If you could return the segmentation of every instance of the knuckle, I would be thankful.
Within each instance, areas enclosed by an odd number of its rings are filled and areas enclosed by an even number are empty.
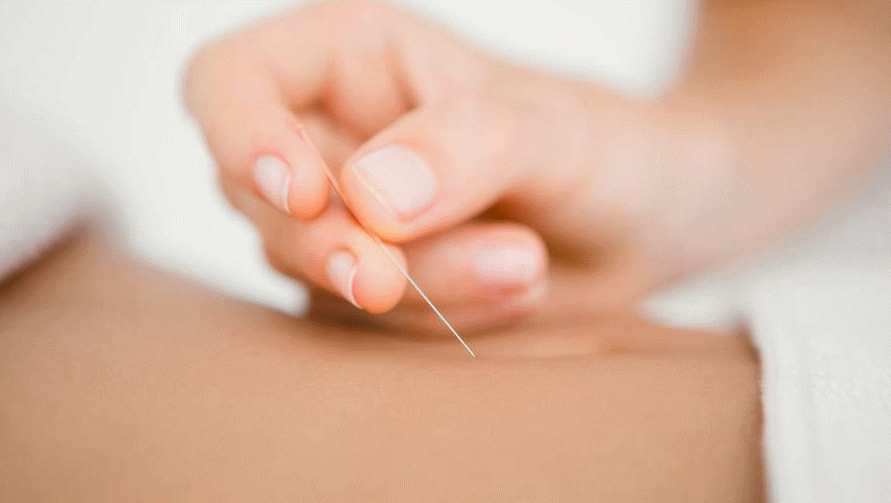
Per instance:
[[[476,145],[487,155],[494,153],[506,153],[513,139],[517,136],[518,120],[517,113],[522,114],[522,110],[513,110],[502,102],[498,98],[485,95],[466,95],[457,97],[445,104],[442,110],[444,130],[455,136],[458,141],[464,140],[468,145]]]
[[[444,121],[450,128],[466,130],[475,134],[488,130],[493,124],[501,121],[503,110],[498,104],[498,100],[485,96],[473,94],[468,94],[455,97],[442,105],[441,113]]]
[[[218,40],[214,40],[210,41],[206,41],[194,49],[187,60],[186,68],[191,72],[199,69],[207,65],[219,52],[219,45],[222,43]]]
[[[347,33],[367,33],[371,27],[379,26],[381,22],[397,17],[404,17],[405,13],[401,11],[395,6],[386,1],[374,0],[337,0],[313,5],[307,9],[326,23],[340,31]]]
[[[181,70],[180,77],[180,99],[187,111],[199,119],[203,112],[213,111],[212,103],[222,95],[211,91],[230,85],[238,74],[245,71],[246,67],[252,59],[239,42],[232,38],[224,38],[205,42],[191,53]]]
[[[264,257],[268,264],[274,269],[287,275],[293,275],[294,269],[288,260],[283,255],[281,252],[281,248],[272,243],[268,239],[265,240],[262,248]]]
[[[378,0],[339,0],[324,4],[329,10],[331,14],[342,17],[343,19],[377,17],[394,13],[394,7],[388,3]]]
[[[195,48],[186,61],[182,75],[183,88],[187,91],[195,86],[199,83],[202,76],[206,74],[208,70],[219,64],[221,57],[225,52],[223,48],[224,40],[212,40],[206,42]]]
[[[249,32],[244,32],[206,41],[193,50],[187,59],[181,72],[181,90],[186,106],[194,113],[194,107],[201,103],[202,93],[221,84],[232,85],[240,74],[255,70],[259,64],[255,48],[248,38]]]
[[[391,242],[400,244],[409,242],[414,239],[418,238],[417,231],[413,231],[403,226],[396,226],[393,228],[389,229],[385,232],[381,233],[381,237]]]

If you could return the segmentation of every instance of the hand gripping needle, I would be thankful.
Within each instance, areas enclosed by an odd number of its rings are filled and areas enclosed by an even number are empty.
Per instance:
[[[378,236],[372,233],[366,228],[362,226],[366,233],[373,238],[378,245],[397,269],[418,293],[471,357],[475,357],[475,354],[469,346],[440,311],[432,302],[409,273],[400,263],[396,256],[384,243]],[[345,201],[338,182],[326,164],[324,164],[326,175],[334,190],[341,199]],[[345,204],[348,210],[352,215],[352,210]]]

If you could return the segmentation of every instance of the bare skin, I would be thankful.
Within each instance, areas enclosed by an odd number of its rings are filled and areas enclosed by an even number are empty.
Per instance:
[[[82,235],[0,288],[0,474],[0,493],[20,502],[55,501],[611,501],[760,501],[758,365],[743,337],[659,328],[631,317],[541,319],[497,333],[469,337],[480,357],[470,361],[448,337],[291,319],[131,262],[94,236]]]

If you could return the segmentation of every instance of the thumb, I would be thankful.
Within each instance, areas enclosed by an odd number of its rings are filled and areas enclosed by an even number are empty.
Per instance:
[[[520,196],[525,209],[547,202],[561,176],[542,177],[542,167],[559,166],[567,161],[561,157],[570,150],[540,142],[544,129],[550,127],[535,110],[522,110],[491,100],[471,99],[420,108],[406,115],[370,140],[349,159],[340,175],[340,183],[349,206],[363,224],[386,240],[403,242],[447,228],[480,214],[500,199]]]

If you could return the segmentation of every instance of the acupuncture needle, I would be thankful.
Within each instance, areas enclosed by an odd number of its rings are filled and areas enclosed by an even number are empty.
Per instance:
[[[399,262],[395,255],[383,242],[379,237],[369,232],[369,234],[388,257],[392,263],[413,287],[452,334],[468,353],[472,358],[476,355],[461,336],[433,303],[405,268]]]
[[[363,229],[377,244],[400,273],[417,292],[440,320],[471,357],[475,357],[475,354],[466,342],[462,337],[434,304],[410,274],[406,268],[401,265],[396,255],[388,248],[381,238],[367,229],[360,222],[359,224]],[[338,182],[331,171],[327,164],[323,162],[326,175],[334,191],[343,202],[344,200],[344,205],[352,216],[352,211],[346,203]],[[301,135],[308,144],[312,145],[305,132],[301,130]],[[358,218],[353,217],[358,223]]]

